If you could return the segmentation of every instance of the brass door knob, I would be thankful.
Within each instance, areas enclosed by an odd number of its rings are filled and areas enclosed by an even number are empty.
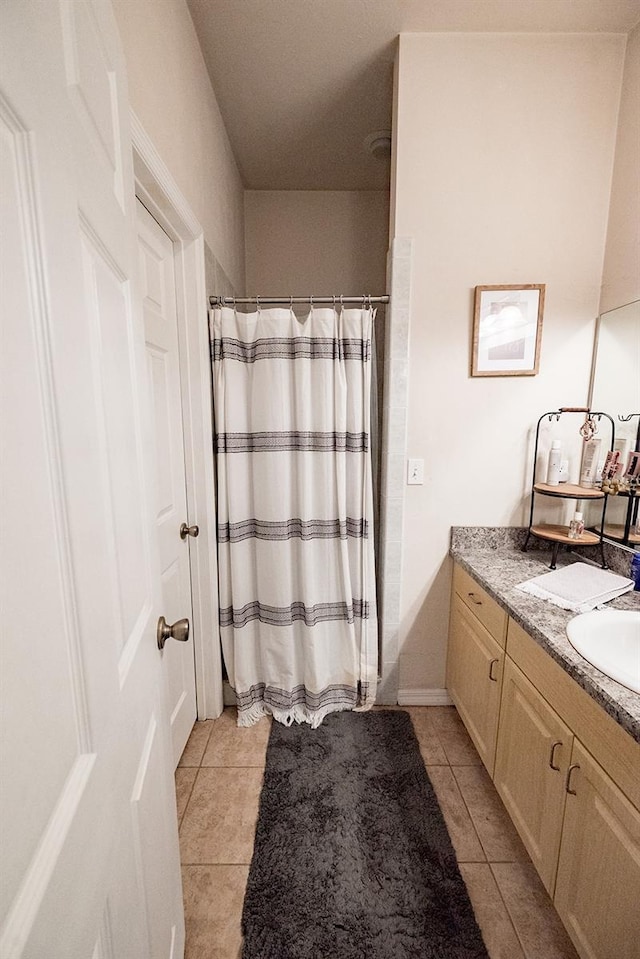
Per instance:
[[[183,541],[189,536],[196,538],[199,534],[199,529],[198,525],[189,526],[185,523],[182,523],[180,527],[180,537]]]
[[[157,643],[159,650],[163,649],[167,640],[171,638],[181,642],[185,642],[189,640],[190,627],[189,620],[185,618],[178,620],[172,625],[167,624],[164,617],[162,616],[158,619],[157,632]]]

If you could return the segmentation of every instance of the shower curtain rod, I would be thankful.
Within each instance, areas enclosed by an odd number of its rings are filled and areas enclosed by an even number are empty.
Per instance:
[[[233,306],[237,304],[253,304],[263,306],[282,304],[286,305],[301,304],[317,305],[324,304],[332,305],[357,303],[362,304],[386,304],[390,301],[388,295],[373,296],[369,295],[353,296],[317,296],[297,297],[293,296],[281,297],[235,297],[209,296],[210,307],[223,306]]]

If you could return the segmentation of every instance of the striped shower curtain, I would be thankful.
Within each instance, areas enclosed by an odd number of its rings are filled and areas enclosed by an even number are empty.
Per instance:
[[[298,319],[290,309],[264,309],[243,315],[228,307],[212,313],[212,345],[218,523],[220,625],[226,668],[237,699],[239,726],[251,725],[267,713],[282,723],[307,722],[316,727],[330,711],[370,708],[375,699],[377,676],[377,619],[375,591],[372,480],[370,437],[371,342],[374,311],[370,309],[312,309],[306,319]]]

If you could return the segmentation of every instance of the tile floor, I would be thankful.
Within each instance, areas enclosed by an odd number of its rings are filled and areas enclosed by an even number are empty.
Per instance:
[[[576,954],[454,707],[408,707],[426,766],[445,817],[460,866],[491,959],[578,959]],[[186,959],[239,959],[241,950],[240,917],[251,855],[270,723],[266,718],[250,729],[237,728],[234,709],[227,709],[218,720],[196,723],[176,772],[176,782],[187,934]]]

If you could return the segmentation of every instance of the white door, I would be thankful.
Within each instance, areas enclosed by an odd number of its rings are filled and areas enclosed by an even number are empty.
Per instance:
[[[170,738],[156,630],[161,592],[149,466],[152,454],[144,333],[137,282],[135,212],[123,64],[109,0],[5,0],[0,6],[0,122],[2,153],[2,275],[1,446],[2,544],[0,566],[2,610],[2,886],[0,894],[0,956],[10,959],[180,959],[184,938]]]
[[[151,402],[154,424],[154,510],[160,559],[163,613],[171,623],[184,617],[192,621],[189,551],[193,534],[198,534],[197,526],[188,524],[178,344],[178,326],[173,244],[169,237],[142,204],[136,202],[140,278]],[[168,642],[162,653],[171,729],[174,767],[178,762],[196,718],[195,666],[193,636],[185,642]],[[184,530],[183,525],[191,529],[191,535]]]

